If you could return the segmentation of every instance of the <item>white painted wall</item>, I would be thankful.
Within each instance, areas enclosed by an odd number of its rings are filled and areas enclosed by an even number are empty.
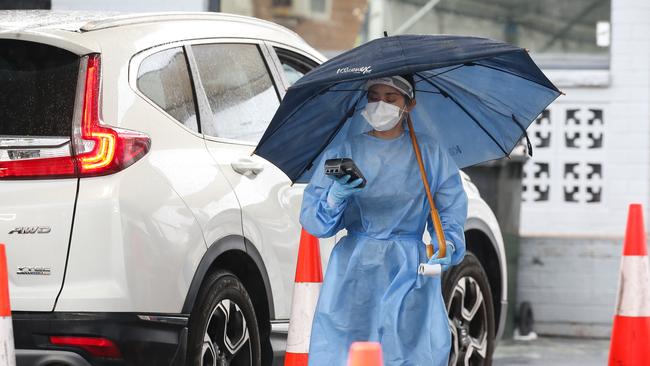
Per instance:
[[[528,133],[535,145],[542,137],[551,134],[551,146],[537,148],[533,158],[525,165],[524,196],[521,211],[521,241],[517,300],[532,302],[538,332],[545,334],[608,336],[613,318],[619,267],[628,204],[638,202],[645,205],[647,223],[649,202],[650,164],[650,1],[612,0],[612,28],[611,65],[609,71],[554,71],[547,74],[566,94],[549,108],[550,117],[531,127]],[[563,140],[565,133],[572,137],[577,131],[582,134],[576,141],[578,148],[569,148]],[[588,177],[588,163],[600,164],[603,176]],[[602,190],[600,202],[587,202],[589,188]],[[548,200],[537,201],[541,194],[534,192],[536,186],[550,188]],[[564,191],[578,188],[577,202],[566,202]],[[587,122],[595,115],[592,110],[602,110],[602,125],[597,122],[590,126]],[[589,149],[590,142],[602,134],[603,139],[602,149]],[[579,163],[576,174],[565,175],[565,164]],[[578,125],[566,116],[569,109],[577,109]],[[543,163],[549,164],[549,174],[534,175]]]
[[[650,160],[650,108],[650,22],[650,3],[612,0],[612,29],[611,66],[609,71],[591,72],[590,79],[599,79],[599,85],[594,85],[582,75],[572,70],[548,72],[549,77],[568,95],[559,98],[550,108],[550,125],[547,120],[530,127],[529,133],[533,144],[541,142],[537,134],[547,136],[551,132],[551,145],[547,148],[536,147],[534,157],[527,163],[525,184],[526,188],[522,210],[521,234],[525,236],[556,236],[617,237],[623,234],[628,203],[634,202],[647,203]],[[588,162],[602,164],[602,179],[589,180],[586,175],[590,170],[583,166]],[[584,202],[588,195],[585,190],[590,187],[602,189],[602,201],[593,203]],[[533,192],[535,184],[550,187],[549,201],[534,202],[540,195]],[[565,163],[580,162],[578,178],[564,176]],[[578,203],[566,202],[563,194],[564,188],[579,188]],[[550,163],[550,178],[533,176],[541,163]],[[563,140],[565,134],[572,136],[576,133],[582,134],[576,141],[579,148],[568,148]],[[603,124],[586,125],[594,114],[590,109],[603,111]],[[599,149],[588,149],[591,140],[603,135],[603,146]],[[581,125],[567,118],[567,111],[571,109],[579,109],[577,116]]]

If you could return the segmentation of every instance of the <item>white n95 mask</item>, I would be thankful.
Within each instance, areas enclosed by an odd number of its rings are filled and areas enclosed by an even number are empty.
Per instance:
[[[397,125],[400,121],[402,117],[402,109],[394,105],[381,101],[377,102],[369,102],[361,114],[376,131],[388,131]]]

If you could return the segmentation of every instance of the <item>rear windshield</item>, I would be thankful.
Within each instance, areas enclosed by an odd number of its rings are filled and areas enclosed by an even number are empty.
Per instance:
[[[79,66],[79,56],[55,47],[31,42],[11,40],[0,40],[0,136],[70,136]]]

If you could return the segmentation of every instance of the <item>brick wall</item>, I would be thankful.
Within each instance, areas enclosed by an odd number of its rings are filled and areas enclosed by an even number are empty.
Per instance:
[[[634,202],[644,203],[648,219],[650,172],[650,19],[650,3],[612,0],[612,34],[610,70],[550,71],[546,74],[568,94],[559,98],[528,132],[537,148],[534,157],[525,166],[524,193],[521,214],[521,241],[517,299],[532,302],[539,332],[543,334],[608,336],[613,318],[619,265],[628,204]]]
[[[326,2],[330,5],[328,15],[322,18],[310,18],[294,16],[279,16],[272,11],[271,0],[255,0],[255,16],[260,18],[269,20],[283,25],[297,33],[316,49],[327,52],[328,51],[338,52],[350,49],[356,46],[357,37],[363,23],[368,0],[330,0]]]

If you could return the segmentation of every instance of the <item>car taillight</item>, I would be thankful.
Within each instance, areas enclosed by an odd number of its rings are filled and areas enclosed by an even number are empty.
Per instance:
[[[73,157],[69,156],[56,157],[20,160],[0,161],[0,179],[42,178],[66,178],[75,176],[75,163]]]
[[[50,343],[54,345],[61,346],[73,347],[81,349],[87,352],[93,357],[110,358],[117,359],[122,358],[121,353],[116,345],[109,339],[96,337],[83,337],[61,336],[50,336]]]
[[[59,147],[55,157],[48,149],[40,147],[17,147],[8,148],[9,153],[13,153],[17,156],[35,154],[35,157],[11,159],[0,159],[0,179],[21,179],[32,178],[41,179],[98,176],[111,174],[122,170],[130,166],[146,154],[149,150],[151,143],[150,139],[147,135],[140,132],[103,125],[99,117],[100,103],[100,55],[92,54],[85,58],[85,75],[82,94],[80,121],[75,121],[72,134],[72,147],[67,144],[63,148]]]
[[[131,165],[147,153],[150,147],[150,140],[148,136],[139,132],[100,125],[99,109],[100,79],[100,55],[94,54],[88,57],[87,63],[82,114],[81,130],[75,129],[73,135],[73,143],[80,177],[111,174],[124,169]]]

